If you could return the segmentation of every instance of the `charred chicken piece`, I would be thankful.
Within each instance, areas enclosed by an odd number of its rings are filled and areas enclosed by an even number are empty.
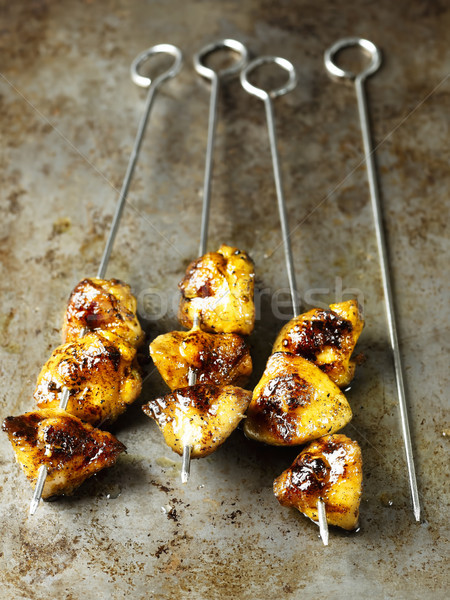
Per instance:
[[[352,300],[330,305],[330,310],[314,309],[291,320],[281,330],[274,344],[273,352],[289,352],[307,359],[313,362],[318,366],[340,387],[347,387],[353,378],[356,364],[351,358],[354,348],[363,328],[364,324],[357,300]]]
[[[320,498],[325,504],[327,523],[349,530],[355,529],[358,525],[359,509],[362,490],[362,460],[361,453],[358,443],[341,434],[326,436],[311,443],[299,454],[291,466],[280,475],[274,482],[274,493],[278,500],[283,506],[294,507],[314,521],[318,521],[317,503]]]
[[[196,385],[175,390],[163,397],[151,401],[143,406],[143,412],[155,420],[163,433],[166,442],[177,454],[182,455],[184,446],[191,446],[191,458],[198,458],[207,456],[216,450],[229,436],[237,426],[243,417],[251,398],[251,392],[235,386],[229,386],[220,387],[208,384],[196,384]]]
[[[254,390],[244,427],[245,435],[251,439],[273,445],[286,446],[303,444],[324,435],[338,431],[350,421],[352,414],[349,404],[340,389],[315,365],[302,357],[288,353],[278,352],[270,356],[261,379]]]
[[[190,329],[196,316],[199,316],[201,329],[213,332],[234,333],[248,336],[253,330],[255,317],[254,300],[254,267],[253,262],[247,254],[233,247],[222,245],[217,252],[209,252],[191,263],[188,267],[184,278],[179,285],[182,296],[179,309],[179,319],[182,325]]]
[[[44,464],[48,470],[42,496],[44,498],[64,494],[69,495],[89,477],[106,467],[112,466],[121,452],[125,451],[125,446],[111,434],[94,428],[76,417],[60,410],[46,409],[26,413],[17,417],[7,417],[3,423],[3,429],[7,434],[15,452],[17,460],[34,487],[37,480],[39,467]]]
[[[68,342],[73,341],[79,338],[83,330],[104,332],[108,331],[120,337],[136,348],[144,341],[144,335],[136,315],[137,305],[136,299],[131,293],[130,288],[127,284],[115,279],[108,280],[93,278],[82,280],[74,289],[70,297],[64,318],[63,331],[63,341]]]
[[[204,332],[199,328],[194,328],[188,332],[175,331],[156,337],[150,345],[150,354],[163,379],[172,390],[189,386],[189,369],[194,370],[197,376],[197,383],[220,385],[245,385],[252,371],[252,362],[248,346],[242,337],[236,334],[213,334]]]
[[[122,339],[107,331],[101,335],[97,333],[91,333],[56,348],[42,369],[37,381],[37,385],[34,396],[38,408],[58,408],[65,386],[71,391],[66,411],[93,425],[99,425],[106,422],[111,423],[138,397],[141,389],[142,381],[136,361],[136,350]]]

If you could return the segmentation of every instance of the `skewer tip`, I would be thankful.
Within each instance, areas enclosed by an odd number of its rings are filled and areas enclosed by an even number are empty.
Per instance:
[[[181,481],[184,485],[189,480],[190,476],[191,451],[191,446],[188,445],[183,447],[182,463],[181,474]]]
[[[326,518],[325,504],[320,498],[317,504],[320,535],[324,546],[328,546],[329,536],[328,528],[328,524]]]
[[[32,499],[30,503],[30,508],[29,510],[31,516],[35,514],[40,502],[47,475],[47,469],[45,465],[41,465],[38,472],[38,476]]]
[[[40,498],[37,498],[33,497],[30,504],[29,513],[30,515],[34,515],[39,505]]]
[[[415,520],[418,522],[420,522],[421,509],[419,504],[416,504],[414,507],[414,512]]]

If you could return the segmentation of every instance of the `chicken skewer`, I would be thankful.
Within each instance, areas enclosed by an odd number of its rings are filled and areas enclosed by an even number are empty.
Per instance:
[[[379,69],[381,62],[381,51],[371,42],[361,38],[345,38],[337,42],[326,51],[324,58],[325,66],[329,73],[335,77],[354,80],[357,98],[358,109],[373,213],[381,271],[384,292],[386,311],[391,347],[393,355],[402,431],[414,514],[416,521],[420,521],[420,506],[408,418],[407,406],[403,372],[396,321],[388,255],[382,219],[382,213],[375,165],[373,145],[371,137],[367,103],[365,91],[365,80]],[[356,74],[350,71],[342,69],[335,64],[335,56],[342,49],[357,46],[369,54],[371,61],[367,68]]]
[[[294,89],[297,83],[297,79],[294,66],[288,60],[278,57],[265,56],[253,60],[240,74],[242,87],[249,93],[264,101],[273,169],[283,241],[291,297],[293,316],[297,317],[299,313],[298,298],[293,257],[283,189],[274,118],[272,100],[289,92]],[[254,70],[266,64],[277,64],[288,73],[288,81],[284,86],[267,91],[250,83],[249,76]],[[317,504],[320,534],[324,545],[328,545],[328,528],[324,501],[319,497]]]
[[[248,346],[243,336],[252,333],[255,318],[254,295],[254,265],[250,257],[244,252],[228,245],[221,245],[218,251],[207,253],[189,265],[184,278],[179,285],[182,294],[179,310],[180,323],[189,328],[188,332],[174,331],[159,336],[150,343],[150,353],[154,363],[172,393],[151,400],[142,407],[145,414],[156,421],[168,446],[182,457],[184,447],[191,446],[192,458],[205,457],[219,447],[226,440],[242,419],[250,401],[251,393],[239,387],[247,381],[252,371],[252,362]],[[192,382],[195,373],[196,383]]]
[[[211,90],[208,123],[208,128],[204,178],[200,241],[199,248],[199,256],[203,256],[206,251],[208,233],[211,195],[211,184],[213,164],[213,155],[216,130],[218,98],[221,82],[225,79],[239,73],[248,61],[248,52],[246,48],[241,42],[231,39],[225,39],[205,46],[194,57],[194,67],[201,76],[211,81]],[[217,50],[229,49],[239,54],[240,58],[231,66],[218,72],[206,66],[205,59]],[[186,483],[190,476],[190,466],[192,447],[188,444],[183,446],[181,476],[182,483]],[[190,368],[188,386],[196,385],[197,375],[194,369]],[[199,326],[199,318],[197,314],[194,318],[194,327]]]
[[[106,270],[118,228],[137,160],[146,127],[156,92],[161,84],[167,80],[174,77],[180,70],[182,63],[182,52],[176,47],[169,44],[161,44],[150,48],[139,55],[133,62],[131,66],[131,78],[138,86],[149,88],[143,114],[140,121],[133,148],[123,182],[110,230],[98,271],[98,277],[102,278]],[[139,74],[139,70],[149,57],[160,53],[168,54],[174,57],[174,63],[170,68],[153,80]],[[30,506],[30,515],[35,513],[41,499],[48,473],[46,465],[41,465],[39,469],[35,488]],[[64,386],[59,406],[59,411],[64,413],[66,411],[70,395],[70,390]],[[86,329],[84,326],[80,332],[80,338],[86,334]]]

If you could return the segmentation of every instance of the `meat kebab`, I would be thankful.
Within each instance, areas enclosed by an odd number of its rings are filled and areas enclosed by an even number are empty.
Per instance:
[[[144,336],[136,314],[137,303],[128,286],[116,279],[103,280],[109,261],[156,91],[161,84],[177,74],[182,66],[182,52],[176,47],[168,43],[148,48],[134,60],[131,67],[131,77],[137,85],[148,88],[147,102],[140,121],[108,236],[96,278],[85,279],[76,286],[70,297],[63,324],[63,345],[56,349],[40,373],[34,397],[40,409],[17,417],[8,417],[3,424],[19,461],[35,489],[30,509],[34,513],[41,499],[56,494],[69,494],[88,477],[106,466],[111,466],[126,447],[113,436],[92,426],[114,421],[139,394],[142,383],[136,360],[136,350],[143,343]],[[174,58],[172,66],[153,81],[137,72],[147,59],[158,54],[168,54]]]
[[[55,349],[39,375],[34,395],[38,410],[15,417],[7,417],[3,424],[19,462],[33,486],[36,485],[40,468],[45,467],[46,477],[42,492],[43,498],[61,494],[70,494],[89,477],[104,468],[113,465],[125,446],[111,434],[100,430],[97,426],[113,422],[140,393],[142,381],[136,358],[137,346],[143,341],[143,333],[136,315],[136,301],[128,285],[116,280],[96,280],[82,280],[71,294],[64,321],[64,336],[68,341]],[[83,317],[91,314],[95,315],[95,320]],[[82,289],[88,289],[89,294],[81,294]],[[77,314],[74,320],[74,297]],[[97,288],[90,281],[95,281]]]
[[[159,339],[151,348],[151,353],[163,377],[171,386],[176,385],[180,375],[185,384],[187,366],[187,385],[195,387],[192,391],[185,387],[176,389],[160,401],[161,406],[172,414],[180,414],[180,405],[184,406],[191,417],[181,419],[182,430],[175,433],[183,443],[181,480],[184,484],[189,478],[191,453],[197,453],[196,440],[208,439],[223,442],[237,425],[250,400],[249,393],[240,388],[232,387],[228,384],[241,382],[251,371],[251,359],[238,335],[249,335],[253,329],[255,316],[253,296],[254,286],[254,274],[253,263],[246,253],[227,245],[222,245],[217,252],[206,252],[209,222],[214,143],[216,130],[218,93],[222,80],[238,74],[248,61],[248,52],[245,46],[237,40],[225,39],[204,47],[194,57],[194,67],[200,75],[212,81],[205,164],[201,229],[198,259],[190,264],[183,280],[179,285],[182,297],[179,309],[179,321],[196,337],[186,336],[191,343],[185,345],[186,338],[177,331],[164,340]],[[231,50],[240,54],[240,58],[227,68],[217,71],[206,64],[206,57],[218,50]],[[157,405],[150,403],[144,410],[149,416],[154,417],[165,434],[164,422],[159,422]],[[173,356],[178,363],[174,373],[160,353],[167,342],[167,355]],[[234,338],[223,336],[218,340],[205,335],[205,331],[217,334],[235,334]],[[206,445],[201,454],[214,450],[217,444],[213,442]],[[225,402],[225,414],[218,413],[218,399]],[[198,379],[212,383],[197,383]],[[197,328],[204,332],[200,337]],[[168,436],[169,443],[173,436]]]
[[[154,419],[163,433],[166,443],[178,454],[185,456],[185,449],[189,447],[189,457],[198,458],[206,456],[218,448],[236,428],[243,417],[251,398],[251,393],[237,385],[244,385],[251,374],[252,364],[248,345],[241,335],[251,333],[254,325],[254,271],[253,262],[247,254],[234,247],[222,245],[217,252],[208,253],[189,265],[180,286],[182,294],[179,313],[181,323],[192,328],[187,332],[176,331],[158,336],[150,345],[150,354],[161,375],[173,392],[162,397],[154,399],[143,406],[144,413]]]
[[[360,315],[354,305],[346,306],[333,305],[328,312],[316,310],[299,316],[298,297],[286,206],[284,197],[276,134],[272,100],[287,93],[295,87],[297,79],[294,66],[288,61],[279,57],[262,57],[253,60],[240,74],[241,84],[246,91],[264,101],[284,250],[294,319],[282,329],[275,343],[274,352],[270,358],[261,380],[254,390],[244,428],[247,436],[270,444],[283,445],[301,444],[339,430],[349,421],[352,415],[349,405],[338,386],[346,386],[353,376],[354,364],[350,358],[362,326]],[[266,63],[276,64],[288,73],[288,82],[282,87],[268,91],[251,83],[249,74]],[[324,545],[328,544],[328,522],[327,507],[322,496],[317,496],[314,500],[321,535]]]

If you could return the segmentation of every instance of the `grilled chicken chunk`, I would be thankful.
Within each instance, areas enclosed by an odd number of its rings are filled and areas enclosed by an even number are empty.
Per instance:
[[[278,500],[283,506],[294,507],[314,521],[318,521],[317,501],[321,498],[325,505],[327,523],[349,530],[355,529],[358,525],[359,509],[362,490],[362,460],[361,453],[358,443],[341,434],[326,436],[311,443],[299,454],[291,466],[280,475],[274,482],[274,493]]]
[[[194,321],[194,317],[199,316],[201,329],[213,332],[233,333],[248,335],[253,331],[255,315],[254,302],[254,267],[253,262],[247,254],[233,247],[222,245],[217,252],[210,252],[191,263],[188,267],[184,278],[179,285],[182,296],[179,309],[179,319],[182,325],[190,329]]]
[[[213,334],[204,332],[199,328],[194,328],[188,332],[175,331],[158,336],[150,345],[150,354],[163,379],[172,390],[188,386],[189,369],[194,370],[197,376],[197,383],[204,383],[218,385],[245,385],[252,371],[252,362],[248,346],[242,337],[236,334]]]
[[[294,318],[283,327],[276,340],[272,352],[289,352],[303,357],[315,363],[340,387],[347,387],[353,378],[356,364],[351,358],[352,353],[363,328],[364,324],[357,300],[352,300],[330,305],[330,310],[315,309]]]
[[[286,446],[303,444],[324,435],[338,431],[350,421],[352,414],[349,404],[340,389],[315,365],[302,357],[288,353],[278,352],[270,356],[262,378],[254,390],[244,427],[244,431],[248,438],[269,444]]]
[[[3,429],[7,434],[15,452],[17,460],[34,488],[37,481],[39,466],[46,465],[48,472],[43,491],[42,498],[48,498],[55,495],[70,494],[89,477],[106,467],[112,466],[121,452],[125,451],[125,446],[111,434],[97,429],[64,411],[49,409],[25,413],[17,417],[7,417],[3,423]]]
[[[143,412],[155,420],[163,433],[166,442],[177,454],[182,455],[184,446],[191,446],[191,458],[198,458],[206,456],[215,451],[229,436],[237,426],[243,417],[251,398],[251,392],[235,386],[218,387],[210,384],[197,384],[193,386],[175,390],[163,397],[155,399],[143,406]]]
[[[136,348],[144,341],[144,335],[136,315],[137,305],[136,299],[132,294],[128,285],[116,279],[106,280],[94,278],[82,280],[74,289],[70,297],[64,318],[63,331],[63,341],[70,342],[79,338],[83,330],[92,331],[109,331],[119,336]]]
[[[83,337],[57,347],[42,369],[37,381],[34,397],[39,408],[58,408],[65,386],[71,391],[66,411],[95,426],[113,421],[139,396],[142,382],[135,357],[136,349],[112,333],[106,331],[101,335],[97,333],[88,333]]]

